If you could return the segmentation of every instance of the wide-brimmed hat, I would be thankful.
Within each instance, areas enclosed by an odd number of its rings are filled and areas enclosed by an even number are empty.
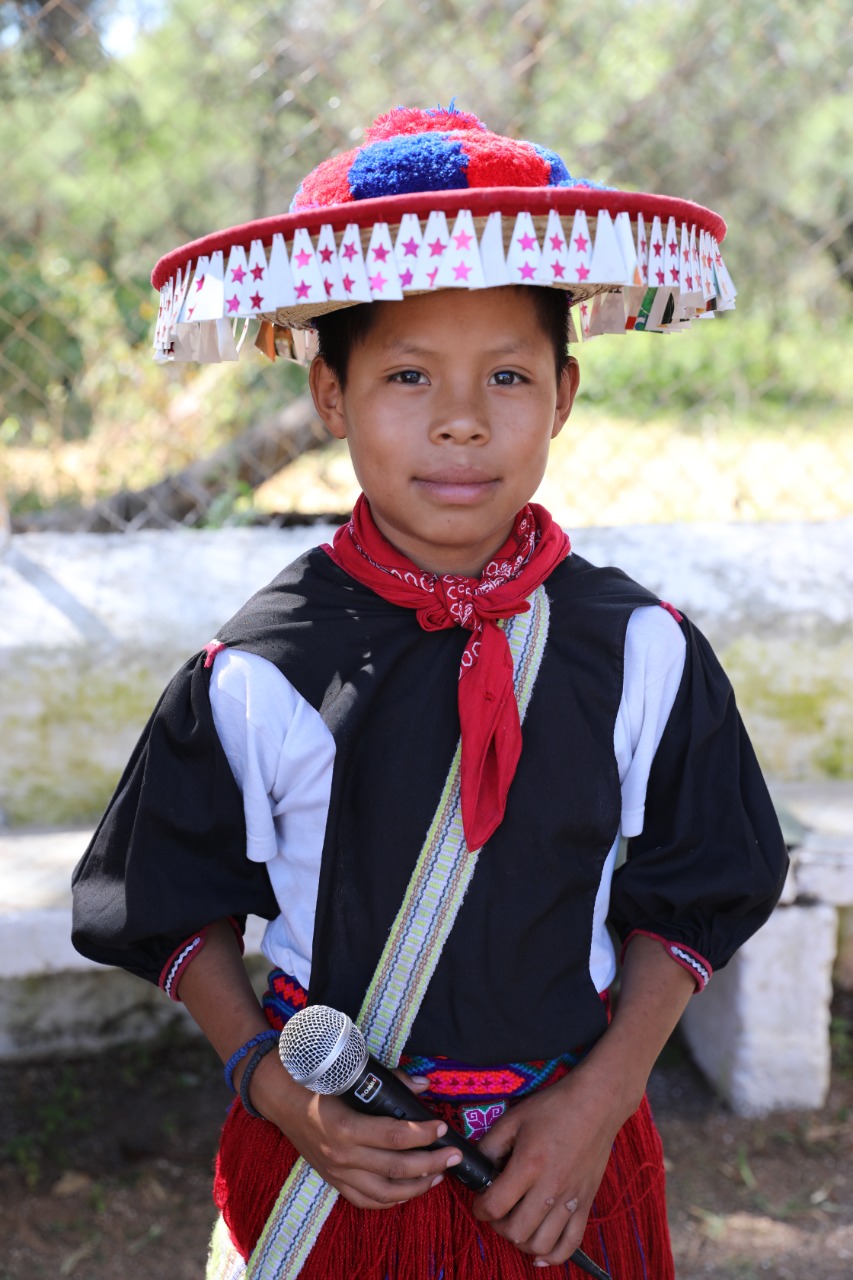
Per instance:
[[[255,344],[267,353],[303,358],[311,352],[310,332],[317,316],[363,302],[399,300],[410,294],[455,288],[477,289],[524,284],[562,289],[577,321],[569,336],[646,331],[673,332],[734,306],[735,290],[719,249],[727,229],[719,214],[692,202],[666,195],[624,191],[572,176],[558,154],[541,146],[491,133],[479,119],[452,106],[419,111],[400,107],[375,120],[361,146],[322,163],[301,182],[289,212],[218,231],[171,251],[156,264],[151,281],[161,294],[154,342],[156,358],[208,362],[235,359],[252,320],[260,322]]]

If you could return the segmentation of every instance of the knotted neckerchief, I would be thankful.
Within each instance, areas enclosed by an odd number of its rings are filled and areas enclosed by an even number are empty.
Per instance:
[[[571,551],[568,535],[554,522],[548,510],[537,504],[528,504],[517,514],[510,536],[476,578],[449,574],[437,575],[418,568],[380,533],[374,522],[366,499],[360,494],[349,523],[339,528],[327,552],[344,571],[391,603],[415,609],[419,625],[428,631],[460,626],[472,631],[460,664],[458,702],[462,750],[460,787],[463,828],[468,849],[478,850],[496,830],[504,816],[508,792],[521,752],[521,728],[513,684],[513,665],[506,637],[498,621],[529,610],[528,598]]]

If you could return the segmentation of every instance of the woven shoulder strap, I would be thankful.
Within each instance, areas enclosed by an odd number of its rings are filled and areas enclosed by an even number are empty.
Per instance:
[[[461,742],[455,753],[440,800],[403,901],[359,1013],[358,1021],[371,1052],[388,1066],[397,1064],[474,872],[480,850],[468,851],[462,829],[460,789]],[[300,1156],[286,1180],[246,1269],[246,1280],[296,1280],[339,1194]],[[545,588],[539,587],[530,598],[530,611],[512,617],[504,624],[513,662],[515,690],[520,719],[524,720],[548,634],[549,604]]]

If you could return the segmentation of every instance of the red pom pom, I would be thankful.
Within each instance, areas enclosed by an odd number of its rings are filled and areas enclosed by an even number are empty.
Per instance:
[[[357,148],[323,162],[307,175],[295,197],[292,206],[294,210],[352,202],[348,179],[349,170],[358,152]]]
[[[548,184],[551,166],[538,154],[533,146],[526,142],[513,140],[486,132],[485,136],[469,135],[462,144],[468,159],[466,172],[469,188],[487,188],[505,186],[544,186]]]
[[[440,107],[429,109],[398,107],[383,115],[379,116],[365,132],[365,144],[403,135],[411,135],[434,131],[442,132],[476,130],[485,131],[486,127],[475,115],[450,108],[444,109]]]

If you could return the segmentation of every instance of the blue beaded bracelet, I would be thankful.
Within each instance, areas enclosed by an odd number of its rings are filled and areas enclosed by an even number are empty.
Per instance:
[[[236,1094],[236,1089],[233,1080],[233,1073],[238,1063],[254,1048],[261,1043],[275,1039],[279,1040],[280,1032],[271,1028],[258,1034],[249,1040],[233,1054],[226,1064],[224,1070],[225,1082],[230,1091]]]

